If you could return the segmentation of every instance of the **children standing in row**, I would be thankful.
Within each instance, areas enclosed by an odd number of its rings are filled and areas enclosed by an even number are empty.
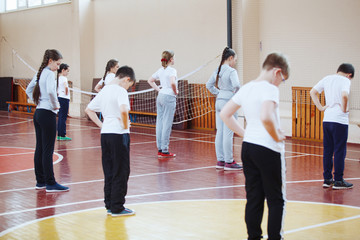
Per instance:
[[[115,79],[111,83],[106,85],[89,104],[85,111],[93,122],[101,128],[101,139],[102,161],[104,176],[104,198],[105,206],[109,215],[116,216],[132,215],[136,212],[124,207],[125,199],[127,192],[127,185],[130,173],[130,124],[129,115],[130,105],[127,91],[135,82],[135,75],[133,69],[127,66],[123,66],[117,70]],[[103,123],[100,121],[95,112],[102,112],[104,119]]]
[[[174,116],[176,108],[176,96],[178,95],[177,72],[172,66],[174,65],[174,52],[170,51],[164,51],[162,54],[162,60],[161,58],[162,67],[155,72],[149,79],[148,82],[152,88],[159,92],[156,102],[157,106],[156,131],[156,138],[158,153],[158,157],[175,157],[176,154],[169,152],[170,135],[173,123]],[[155,81],[160,79],[161,89],[157,86]]]
[[[206,84],[207,89],[213,94],[216,95],[216,102],[215,106],[216,114],[216,129],[217,129],[215,141],[215,145],[217,160],[216,169],[233,170],[240,170],[243,168],[233,160],[233,138],[234,132],[226,126],[219,116],[220,112],[224,106],[234,95],[240,88],[240,84],[237,72],[234,68],[236,64],[237,57],[235,51],[227,46],[223,51],[220,65],[212,75]],[[233,117],[237,118],[237,113],[235,113]]]
[[[58,135],[57,140],[63,141],[64,140],[71,140],[71,138],[66,136],[66,122],[68,114],[69,108],[70,99],[70,95],[67,76],[68,75],[70,70],[68,65],[64,63],[62,63],[57,71],[58,73],[58,85],[57,83],[58,89],[57,91],[58,95],[58,100],[60,104],[60,107],[58,115]]]
[[[56,87],[56,79],[54,71],[58,69],[62,59],[62,55],[56,49],[48,49],[45,52],[41,66],[26,89],[26,93],[30,99],[34,101],[37,106],[33,118],[36,136],[36,147],[34,157],[34,164],[36,179],[36,189],[46,189],[46,192],[52,192],[69,191],[68,187],[58,184],[55,180],[53,169],[53,156],[56,134],[56,114],[60,107],[57,96]]]

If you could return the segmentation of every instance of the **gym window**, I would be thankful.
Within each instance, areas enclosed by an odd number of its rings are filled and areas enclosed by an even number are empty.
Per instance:
[[[0,13],[17,11],[31,8],[40,7],[48,5],[52,5],[57,4],[71,2],[71,0],[0,0]]]

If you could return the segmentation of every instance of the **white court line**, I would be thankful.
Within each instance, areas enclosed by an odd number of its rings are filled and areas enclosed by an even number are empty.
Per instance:
[[[5,175],[17,173],[24,172],[32,170],[34,170],[34,168],[29,168],[31,169],[27,169],[15,171],[10,172],[0,173],[0,177],[2,175]],[[57,153],[58,152],[54,152],[54,154],[58,156],[58,161],[57,159],[54,163],[53,161],[53,165],[54,165],[62,161],[63,160],[63,156],[62,155]]]
[[[11,126],[19,124],[31,122],[33,120],[26,120],[28,121],[24,121],[13,123],[11,123],[0,125],[0,127],[9,126]]]

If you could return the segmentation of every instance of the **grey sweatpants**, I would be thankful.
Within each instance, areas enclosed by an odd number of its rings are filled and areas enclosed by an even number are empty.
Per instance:
[[[176,108],[176,97],[171,95],[159,93],[158,97],[157,98],[157,108],[156,131],[156,136],[157,146],[158,150],[162,150],[162,152],[168,152],[170,139],[171,130],[172,128],[174,116]]]

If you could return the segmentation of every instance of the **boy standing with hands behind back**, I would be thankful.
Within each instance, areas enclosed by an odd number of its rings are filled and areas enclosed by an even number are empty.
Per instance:
[[[123,66],[117,70],[115,78],[99,92],[97,96],[90,102],[85,111],[93,122],[101,128],[101,137],[102,161],[104,176],[104,198],[105,206],[109,215],[115,216],[134,215],[135,211],[124,207],[125,199],[127,192],[127,184],[130,173],[130,135],[129,126],[130,128],[129,113],[130,107],[127,90],[136,82],[133,69],[127,66]],[[103,123],[100,121],[95,112],[102,112],[104,119]]]

